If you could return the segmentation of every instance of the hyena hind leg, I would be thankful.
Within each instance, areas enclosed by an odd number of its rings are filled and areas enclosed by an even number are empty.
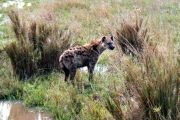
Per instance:
[[[76,73],[76,68],[72,68],[70,71],[70,80],[74,85],[74,80]]]
[[[68,69],[64,67],[63,69],[65,76],[64,80],[67,81],[68,81],[69,75],[70,73]]]

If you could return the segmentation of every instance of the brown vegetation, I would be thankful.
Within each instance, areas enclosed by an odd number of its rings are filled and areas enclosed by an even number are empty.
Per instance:
[[[148,42],[149,36],[147,34],[147,28],[144,26],[143,25],[144,21],[142,17],[141,17],[136,14],[133,16],[128,16],[128,18],[124,19],[119,28],[121,28],[116,30],[116,38],[118,46],[120,46],[121,49],[124,54],[128,55],[137,56],[137,57],[141,55],[144,49],[146,42],[147,40]]]
[[[178,108],[179,104],[179,92],[180,88],[179,83],[179,73],[180,69],[178,62],[178,58],[175,54],[173,47],[169,47],[163,46],[166,51],[162,51],[159,49],[162,45],[151,46],[148,42],[149,37],[147,32],[147,28],[142,28],[142,19],[137,17],[136,18],[135,26],[132,26],[133,20],[128,21],[122,23],[122,30],[117,30],[118,46],[122,48],[123,53],[127,55],[139,56],[140,54],[141,59],[137,62],[129,60],[123,62],[125,70],[125,74],[124,74],[126,81],[125,83],[127,87],[128,91],[127,91],[130,96],[129,101],[132,107],[129,108],[132,114],[132,119],[140,119],[161,120],[167,119],[172,120],[178,119],[178,116],[180,109]],[[163,43],[164,44],[168,43],[168,46],[173,46],[173,42],[170,40],[164,40]],[[134,107],[133,103],[136,103],[136,107]],[[136,111],[136,114],[133,113]]]
[[[58,64],[57,65],[58,57],[65,49],[66,49],[71,45],[70,38],[70,32],[67,30],[59,30],[57,23],[48,23],[48,21],[38,20],[34,21],[30,20],[29,21],[21,16],[18,12],[14,11],[12,11],[8,14],[12,23],[12,27],[14,32],[16,36],[16,41],[15,41],[8,45],[5,49],[7,53],[11,60],[11,65],[12,63],[14,73],[21,79],[24,79],[40,73],[45,73],[50,72],[56,68],[57,68]]]

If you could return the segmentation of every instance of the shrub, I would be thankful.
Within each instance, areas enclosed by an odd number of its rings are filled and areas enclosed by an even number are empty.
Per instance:
[[[42,19],[38,21],[38,20],[34,21],[30,19],[29,21],[23,17],[19,13],[15,11],[11,11],[8,15],[9,15],[12,25],[13,30],[16,36],[16,41],[13,42],[5,47],[5,50],[10,58],[14,73],[21,79],[26,79],[34,75],[36,75],[44,73],[48,73],[55,69],[57,69],[58,65],[58,58],[62,52],[66,49],[71,45],[70,38],[70,34],[69,30],[59,30],[57,23],[49,23],[48,21],[42,20]]]

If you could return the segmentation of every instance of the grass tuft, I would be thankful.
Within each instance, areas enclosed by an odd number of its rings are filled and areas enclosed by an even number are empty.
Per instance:
[[[120,101],[119,96],[111,93],[109,95],[108,93],[105,97],[105,104],[106,108],[112,115],[115,120],[123,120],[124,119],[124,115],[123,114],[121,105]]]
[[[129,55],[135,56],[137,57],[141,55],[143,51],[145,44],[145,43],[149,38],[147,34],[147,29],[144,25],[143,27],[144,20],[143,18],[137,15],[137,12],[136,14],[128,16],[126,19],[125,18],[121,24],[121,27],[116,30],[116,38],[118,46],[119,46],[124,54]]]
[[[48,21],[42,20],[38,20],[34,21],[30,20],[29,21],[27,20],[23,17],[16,11],[12,11],[8,14],[12,24],[12,27],[16,37],[16,41],[13,42],[8,45],[7,45],[5,49],[7,53],[11,60],[11,65],[12,63],[14,73],[21,79],[26,79],[31,77],[34,75],[36,75],[44,73],[48,73],[55,69],[57,69],[58,65],[58,58],[62,52],[66,49],[71,45],[70,38],[71,35],[69,30],[59,30],[57,23],[48,23]]]
[[[138,102],[140,107],[141,105],[144,112],[144,118],[150,119],[161,120],[176,120],[179,113],[178,103],[179,104],[178,100],[180,99],[179,92],[180,88],[179,83],[179,72],[180,68],[176,57],[174,57],[172,53],[170,53],[164,57],[162,54],[158,54],[150,50],[143,54],[143,59],[139,65],[136,64],[132,62],[129,63],[126,69],[126,73],[125,78],[127,80],[127,84],[133,85],[134,92],[133,96],[135,96],[140,99],[139,100]]]

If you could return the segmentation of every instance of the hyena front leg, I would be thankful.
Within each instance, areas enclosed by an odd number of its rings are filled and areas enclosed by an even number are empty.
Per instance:
[[[95,65],[95,63],[90,63],[88,66],[89,77],[89,81],[93,81],[93,73]]]

